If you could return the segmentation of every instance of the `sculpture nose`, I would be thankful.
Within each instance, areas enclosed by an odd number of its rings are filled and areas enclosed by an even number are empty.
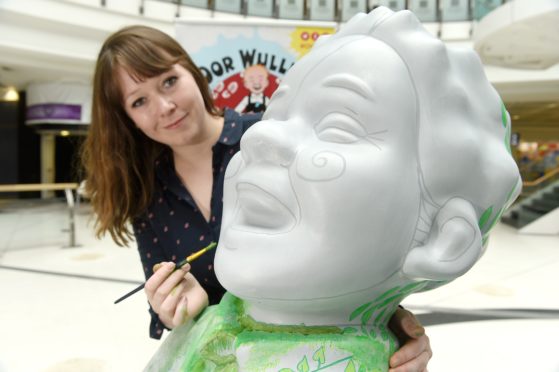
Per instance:
[[[294,158],[296,151],[296,141],[294,133],[289,130],[291,126],[288,122],[271,120],[265,120],[255,124],[246,132],[241,141],[241,149],[243,158],[246,163],[256,162],[269,163],[286,167],[290,165]]]

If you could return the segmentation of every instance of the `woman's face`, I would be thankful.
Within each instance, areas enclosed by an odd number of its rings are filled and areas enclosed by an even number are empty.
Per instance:
[[[371,38],[345,38],[314,50],[293,66],[274,95],[262,121],[248,130],[241,141],[241,154],[234,157],[227,169],[222,230],[219,249],[216,254],[216,272],[221,283],[234,294],[247,299],[304,300],[335,297],[367,289],[382,282],[400,268],[411,243],[418,217],[420,192],[418,175],[416,114],[414,90],[405,65],[395,52],[384,44]]]
[[[137,81],[123,68],[117,68],[117,75],[123,96],[123,103],[125,111],[138,128],[147,136],[157,142],[173,147],[198,143],[204,139],[205,129],[205,121],[209,115],[205,109],[203,98],[199,89],[191,73],[179,64],[174,64],[171,69],[157,76]]]

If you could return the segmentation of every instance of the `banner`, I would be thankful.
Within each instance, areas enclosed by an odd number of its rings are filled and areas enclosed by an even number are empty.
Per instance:
[[[274,21],[252,21],[188,20],[183,19],[176,22],[176,37],[208,79],[216,103],[220,108],[228,107],[241,112],[261,112],[265,109],[270,97],[289,68],[311,48],[317,38],[321,35],[334,33],[336,24],[332,22]]]
[[[26,112],[25,123],[29,125],[40,124],[89,124],[91,116],[91,107],[92,93],[90,84],[86,84],[63,82],[47,82],[45,83],[33,83],[28,86],[26,98]]]

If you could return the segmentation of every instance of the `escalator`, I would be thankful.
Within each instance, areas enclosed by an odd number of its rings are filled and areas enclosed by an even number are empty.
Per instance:
[[[523,184],[523,190],[521,195],[517,202],[503,215],[502,222],[517,228],[519,233],[534,234],[559,234],[559,166],[533,181],[525,181]]]

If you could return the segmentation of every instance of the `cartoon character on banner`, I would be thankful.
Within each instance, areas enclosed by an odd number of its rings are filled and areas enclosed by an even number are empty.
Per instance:
[[[246,67],[242,72],[231,76],[218,83],[213,90],[213,97],[218,107],[230,107],[241,113],[247,113],[251,112],[256,113],[264,112],[271,96],[278,86],[280,79],[276,76],[268,71],[264,65],[257,64]]]
[[[241,139],[241,149],[227,166],[221,236],[214,261],[218,279],[228,291],[219,305],[209,307],[197,321],[174,329],[149,364],[147,370],[224,371],[388,371],[389,358],[399,345],[386,324],[400,302],[410,294],[443,285],[467,272],[478,261],[487,247],[489,232],[518,195],[523,181],[510,151],[511,118],[484,73],[483,66],[473,50],[454,49],[430,34],[410,11],[396,12],[380,6],[368,14],[357,14],[335,35],[320,38],[310,52],[288,71],[266,109],[263,120],[251,127]]]
[[[244,97],[242,101],[236,106],[235,111],[243,113],[257,113],[265,111],[269,98],[264,93],[269,84],[269,76],[268,71],[264,65],[258,64],[249,66],[244,70],[242,74],[244,87],[249,91],[248,95]]]

